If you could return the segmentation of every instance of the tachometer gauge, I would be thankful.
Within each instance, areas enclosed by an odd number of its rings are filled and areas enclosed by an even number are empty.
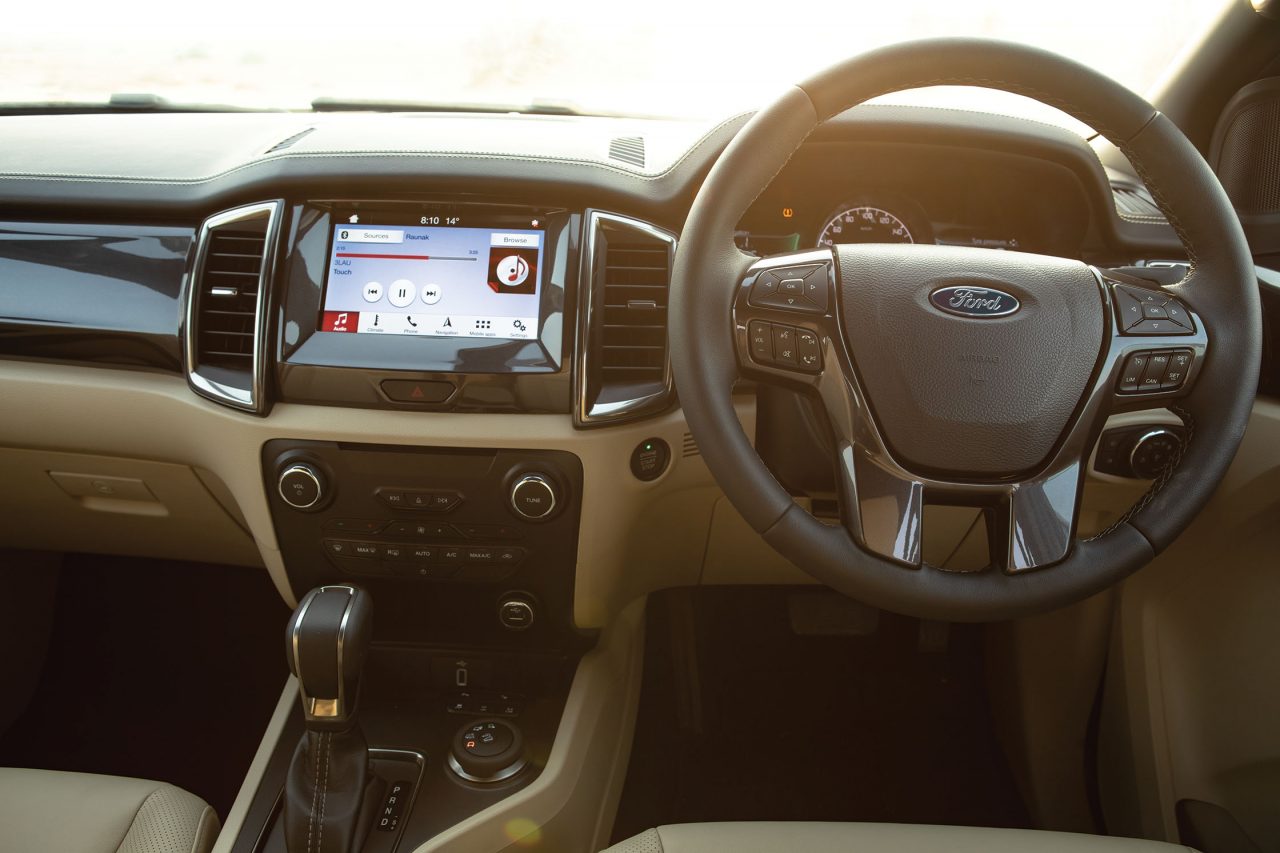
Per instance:
[[[861,205],[842,209],[829,219],[821,230],[817,243],[818,247],[829,247],[835,244],[850,243],[902,243],[927,242],[923,235],[913,235],[912,230],[899,215],[879,207],[867,205]]]

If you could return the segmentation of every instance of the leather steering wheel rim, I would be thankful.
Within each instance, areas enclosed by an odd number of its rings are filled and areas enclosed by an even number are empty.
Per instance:
[[[1225,474],[1243,435],[1256,391],[1261,347],[1261,312],[1251,254],[1232,205],[1204,158],[1168,118],[1118,83],[1074,61],[1035,48],[977,39],[936,39],[899,44],[854,57],[790,89],[751,119],[721,154],[698,193],[681,235],[671,282],[670,321],[672,371],[688,424],[715,479],[744,518],[775,550],[822,583],[868,604],[923,618],[962,621],[1006,619],[1048,610],[1082,599],[1120,581],[1167,547],[1195,518]],[[736,248],[732,236],[742,216],[820,123],[864,101],[896,91],[935,85],[979,86],[1021,94],[1056,107],[1091,126],[1121,149],[1138,171],[1186,249],[1190,272],[1178,283],[1163,289],[1193,309],[1209,339],[1194,386],[1178,400],[1179,413],[1194,429],[1178,463],[1119,524],[1093,540],[1076,540],[1064,560],[1037,571],[961,573],[893,565],[859,547],[844,528],[825,525],[803,510],[769,472],[740,424],[731,391],[740,374],[732,317],[735,293],[753,259]]]

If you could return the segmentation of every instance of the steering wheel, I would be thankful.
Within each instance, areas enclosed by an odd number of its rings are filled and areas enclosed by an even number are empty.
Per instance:
[[[680,239],[671,282],[671,362],[684,413],[712,474],[742,516],[780,554],[828,586],[869,604],[922,618],[968,621],[1007,619],[1061,606],[1103,590],[1149,562],[1193,520],[1225,473],[1244,431],[1257,386],[1261,336],[1259,296],[1250,252],[1232,206],[1207,163],[1171,121],[1138,96],[1088,67],[1036,48],[984,40],[942,39],[898,44],[848,60],[790,89],[751,119],[720,155],[694,201]],[[849,245],[761,258],[740,252],[732,238],[742,216],[819,124],[872,97],[933,84],[1005,89],[1056,106],[1115,142],[1136,168],[1186,249],[1190,271],[1169,287],[1069,259],[987,249],[920,245]],[[819,399],[834,440],[842,524],[823,524],[799,506],[768,470],[746,435],[733,406],[732,387],[742,376],[801,390]],[[1133,509],[1104,533],[1087,540],[1077,538],[1077,519],[1088,457],[1109,413],[1168,407],[1187,425],[1183,450]],[[983,507],[988,520],[992,565],[980,572],[949,572],[921,560],[925,503]]]

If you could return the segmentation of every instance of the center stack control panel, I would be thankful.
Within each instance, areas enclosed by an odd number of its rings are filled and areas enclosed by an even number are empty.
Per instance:
[[[582,479],[581,462],[565,451],[491,449],[421,448],[308,441],[272,440],[263,447],[264,477],[278,540],[293,590],[299,596],[315,585],[341,581],[356,582],[373,591],[379,612],[395,622],[426,624],[476,641],[523,634],[533,639],[572,629],[572,600]],[[382,636],[392,639],[413,639],[413,625],[383,625]]]

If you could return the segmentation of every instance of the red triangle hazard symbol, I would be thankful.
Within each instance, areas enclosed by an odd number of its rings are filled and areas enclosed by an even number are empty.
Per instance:
[[[414,386],[414,387],[410,395],[412,398],[419,399],[424,396],[423,392],[420,386]]]

